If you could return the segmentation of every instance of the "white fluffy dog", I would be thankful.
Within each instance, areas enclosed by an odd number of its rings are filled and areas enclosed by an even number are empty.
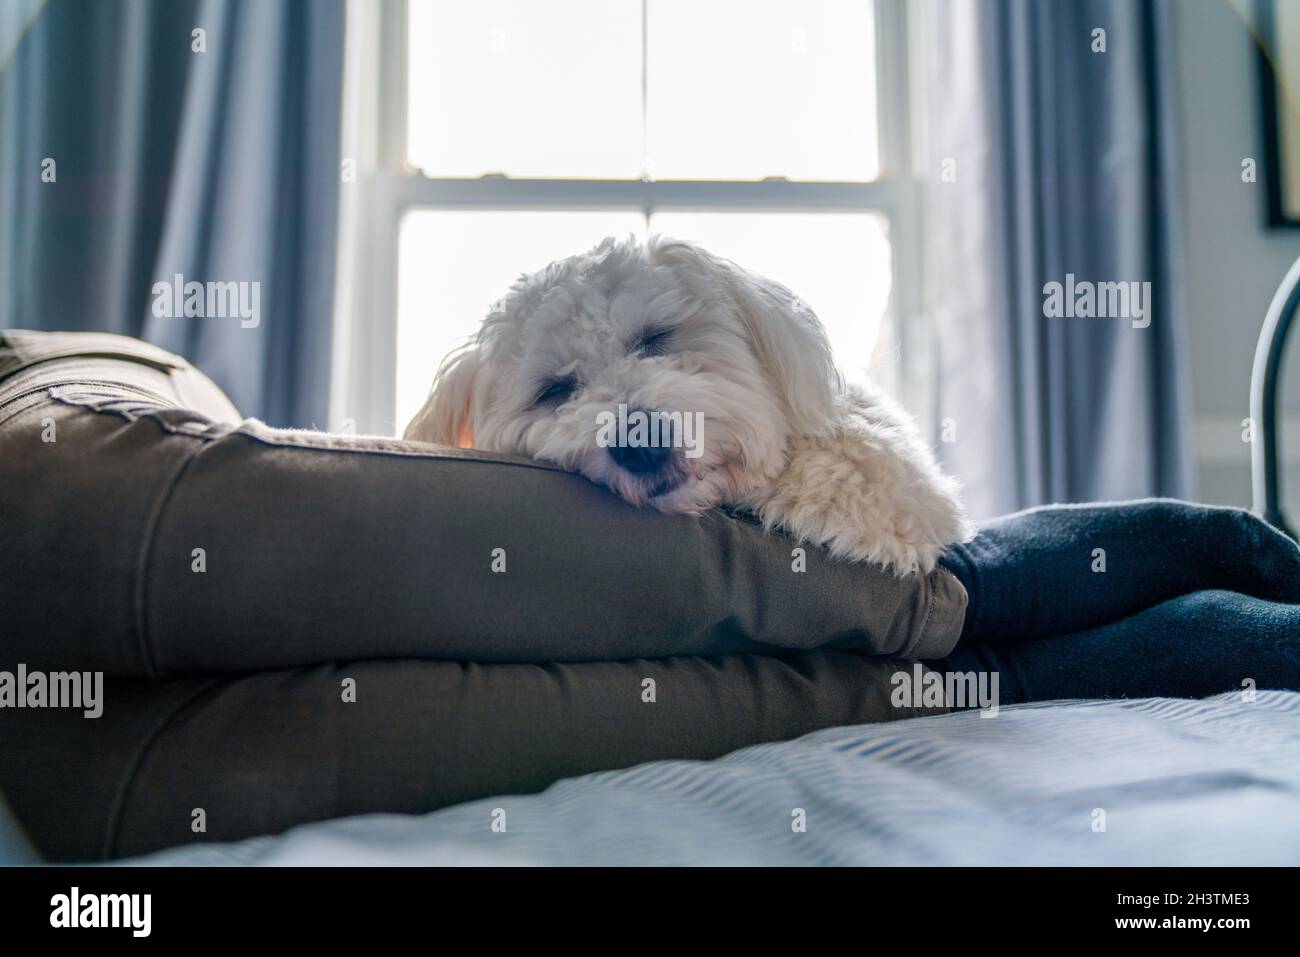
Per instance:
[[[748,508],[765,522],[844,558],[879,563],[899,575],[931,569],[946,545],[970,536],[955,482],[942,473],[905,412],[882,394],[842,383],[821,323],[788,289],[685,242],[656,237],[645,243],[607,239],[590,251],[553,263],[534,275],[522,277],[488,315],[474,341],[444,361],[427,400],[404,432],[407,439],[525,456],[578,473],[607,486],[631,504],[673,512],[697,512],[721,504]],[[607,442],[609,418],[628,408],[664,418],[664,436],[683,439],[682,415],[701,423],[702,440],[694,450],[680,442]]]

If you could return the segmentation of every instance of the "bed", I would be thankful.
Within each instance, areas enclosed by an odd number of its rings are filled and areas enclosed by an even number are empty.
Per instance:
[[[561,781],[538,795],[502,795],[421,816],[378,815],[354,817],[296,828],[283,835],[229,844],[192,845],[129,861],[140,865],[416,865],[1296,865],[1300,853],[1300,692],[1261,691],[1255,697],[1234,693],[1202,700],[1150,699],[1037,703],[1008,707],[991,721],[969,712],[823,730],[794,741],[754,746],[710,762],[664,761]]]

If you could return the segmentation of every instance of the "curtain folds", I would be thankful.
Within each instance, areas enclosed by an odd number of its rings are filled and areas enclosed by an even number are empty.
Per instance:
[[[327,425],[330,327],[336,235],[344,0],[49,0],[31,22],[0,75],[0,309],[0,327],[112,331],[142,337],[188,357],[216,379],[245,413],[281,425]],[[202,297],[184,314],[189,283],[197,283]]]
[[[925,212],[927,309],[937,358],[933,398],[941,458],[964,480],[974,515],[985,517],[1040,503],[1193,495],[1190,398],[1187,370],[1177,120],[1168,4],[1163,0],[927,0],[921,56],[924,98],[920,114],[926,148]],[[1135,298],[1123,307],[1122,293],[1143,296],[1144,316]],[[1052,303],[1050,283],[1060,283],[1061,298]]]

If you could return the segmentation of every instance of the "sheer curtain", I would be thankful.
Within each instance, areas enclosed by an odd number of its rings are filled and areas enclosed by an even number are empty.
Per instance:
[[[985,517],[1044,502],[1192,495],[1191,421],[1184,322],[1177,127],[1168,3],[1163,0],[924,0],[919,48],[925,171],[926,301],[935,352],[933,398],[940,456],[964,481],[974,515]],[[1097,283],[1096,293],[1145,292],[1145,315],[1137,316],[1138,301],[1094,300],[1093,311],[1107,310],[1109,318],[1083,318],[1069,306],[1055,311],[1044,290],[1060,282],[1063,299]]]

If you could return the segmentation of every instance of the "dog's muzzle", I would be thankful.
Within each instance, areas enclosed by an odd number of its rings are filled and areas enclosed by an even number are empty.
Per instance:
[[[616,464],[630,473],[641,475],[649,475],[661,471],[669,462],[672,452],[671,447],[646,445],[614,445],[609,448],[609,454]]]
[[[629,414],[645,415],[655,426],[648,441],[625,441],[610,445],[607,450],[613,462],[626,473],[636,477],[645,498],[653,499],[672,491],[679,486],[685,477],[679,457],[675,455],[672,430],[662,431],[659,427],[658,414],[642,409],[633,409]]]

